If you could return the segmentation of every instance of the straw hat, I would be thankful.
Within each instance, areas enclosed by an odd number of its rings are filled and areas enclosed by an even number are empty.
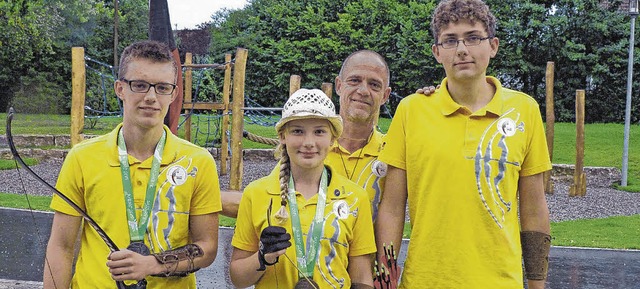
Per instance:
[[[342,118],[336,114],[334,105],[330,99],[325,93],[318,89],[299,89],[289,97],[283,108],[282,114],[282,118],[276,123],[275,128],[278,133],[287,122],[300,119],[327,119],[331,124],[331,129],[333,134],[337,139],[342,133],[343,129]]]

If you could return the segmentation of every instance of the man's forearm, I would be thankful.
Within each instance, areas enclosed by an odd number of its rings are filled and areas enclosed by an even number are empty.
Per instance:
[[[379,208],[378,215],[376,219],[375,228],[376,243],[378,251],[377,261],[380,262],[386,246],[393,244],[394,249],[393,253],[397,255],[400,249],[405,219],[405,211],[407,198],[406,175],[406,171],[401,169],[390,166],[388,170],[387,179]]]
[[[375,227],[376,244],[379,255],[384,253],[385,246],[393,245],[396,256],[400,249],[401,244],[405,218],[404,213],[400,215],[389,212],[383,211],[381,206],[379,211]]]
[[[44,264],[44,270],[43,277],[44,289],[69,288],[71,282],[72,274],[73,252],[69,252],[48,247]]]
[[[238,191],[221,191],[222,210],[221,214],[227,217],[233,218],[237,218],[238,210],[240,201],[242,196],[242,192]]]

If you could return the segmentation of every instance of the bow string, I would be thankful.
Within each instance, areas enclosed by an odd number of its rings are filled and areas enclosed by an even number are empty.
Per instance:
[[[8,112],[6,124],[6,132],[7,142],[14,159],[18,164],[38,181],[62,199],[81,215],[84,219],[97,233],[105,243],[111,252],[114,252],[119,250],[118,246],[113,241],[106,233],[87,213],[68,197],[46,181],[32,170],[24,161],[19,154],[15,146],[11,130],[11,125],[14,113],[14,109],[11,107]],[[122,281],[116,281],[117,289],[125,289],[126,287]]]

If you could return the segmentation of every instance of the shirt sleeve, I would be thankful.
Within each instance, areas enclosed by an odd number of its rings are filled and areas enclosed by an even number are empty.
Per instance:
[[[197,183],[193,194],[190,211],[190,214],[195,215],[200,215],[218,212],[222,210],[219,181],[218,177],[216,164],[208,151],[201,154],[203,154],[201,162],[202,170],[198,172]]]
[[[258,250],[259,238],[256,233],[253,223],[253,204],[252,195],[255,189],[250,183],[244,190],[239,206],[235,229],[232,240],[232,246],[245,251],[254,252]]]
[[[530,137],[527,150],[520,173],[521,176],[530,176],[550,170],[552,166],[551,163],[546,139],[544,127],[538,105],[532,100],[534,103],[531,110],[530,123],[532,123],[529,136]]]
[[[64,194],[82,209],[86,211],[86,207],[83,196],[84,192],[82,178],[82,171],[77,158],[77,153],[72,149],[67,156],[64,161],[56,183],[56,189],[57,189]],[[81,216],[78,212],[60,197],[54,193],[50,206],[51,209],[72,216]]]
[[[405,123],[407,116],[407,97],[400,102],[400,103],[393,118],[388,131],[383,140],[382,150],[379,157],[379,160],[389,165],[406,170],[406,142]]]

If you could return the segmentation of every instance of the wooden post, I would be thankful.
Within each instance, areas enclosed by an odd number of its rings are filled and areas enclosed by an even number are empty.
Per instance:
[[[84,56],[84,47],[72,47],[72,95],[71,116],[70,139],[72,146],[82,141],[85,137],[82,135],[84,124],[84,111],[86,91],[86,72]]]
[[[296,91],[300,89],[301,85],[301,76],[297,75],[291,75],[290,77],[290,81],[289,96],[290,96]]]
[[[554,112],[554,62],[549,61],[547,63],[545,81],[546,79],[546,138],[550,159],[553,162],[554,134],[555,115]],[[551,177],[551,171],[547,171],[543,174],[545,191],[548,194],[554,194],[554,187],[553,182],[550,177]]]
[[[192,78],[193,75],[191,67],[187,66],[184,75],[184,92],[183,103],[192,103],[192,92],[193,86],[192,88],[193,83]],[[191,121],[192,123],[190,112],[191,114],[191,109],[187,108],[184,108],[184,111],[187,118],[184,123],[185,133],[185,139],[188,141],[192,141],[191,136]],[[185,53],[185,66],[192,64],[192,53]]]
[[[227,134],[228,129],[229,131],[229,105],[230,101],[231,79],[231,62],[232,58],[231,54],[225,54],[225,67],[223,89],[223,103],[224,107],[222,113],[222,127],[220,128],[221,134],[220,162],[220,174],[225,176],[228,172],[227,164],[229,156],[229,149],[228,151],[229,140]]]
[[[577,90],[576,93],[576,161],[574,175],[574,181],[570,188],[570,196],[586,196],[586,179],[584,171],[584,128],[585,90]]]
[[[333,88],[332,83],[328,83],[324,82],[326,83],[322,83],[321,88],[321,89],[333,102],[332,96]]]
[[[238,48],[236,52],[234,68],[233,83],[232,125],[231,144],[232,149],[230,177],[230,189],[235,190],[240,190],[242,184],[243,164],[243,150],[242,146],[243,130],[243,118],[244,96],[245,80],[246,64],[248,52],[247,49],[242,48]]]

